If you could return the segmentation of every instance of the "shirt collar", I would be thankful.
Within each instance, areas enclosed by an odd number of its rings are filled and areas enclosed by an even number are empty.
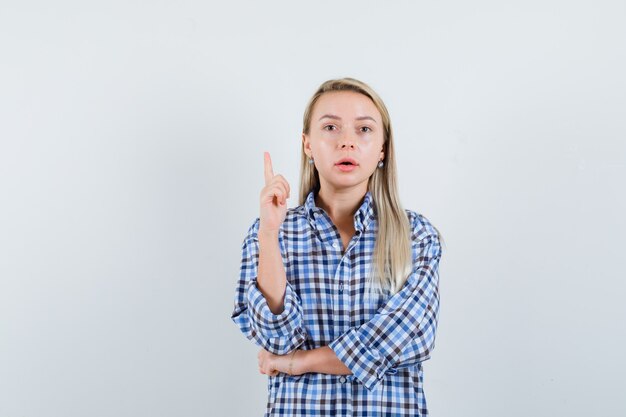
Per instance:
[[[354,224],[355,230],[363,231],[374,217],[376,212],[372,194],[370,190],[368,190],[365,195],[362,203],[354,214]],[[320,216],[327,216],[327,213],[320,207],[316,206],[315,201],[315,194],[313,190],[311,190],[306,197],[304,205],[307,216],[313,225],[317,225]]]

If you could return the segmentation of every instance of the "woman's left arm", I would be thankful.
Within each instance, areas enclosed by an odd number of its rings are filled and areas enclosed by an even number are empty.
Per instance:
[[[434,347],[439,307],[439,281],[438,268],[441,255],[441,248],[438,235],[430,234],[413,246],[416,253],[413,270],[401,290],[390,298],[380,311],[363,324],[346,332],[327,345],[369,391],[374,390],[388,373],[395,373],[397,369],[414,365],[430,358],[430,353]]]

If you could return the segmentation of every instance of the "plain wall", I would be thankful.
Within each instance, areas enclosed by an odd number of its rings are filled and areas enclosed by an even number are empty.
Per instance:
[[[243,236],[259,213],[259,193],[263,185],[263,150],[271,153],[275,172],[286,176],[293,190],[298,190],[302,119],[305,104],[322,81],[347,75],[367,82],[381,95],[390,111],[396,146],[402,204],[423,214],[443,232],[445,243],[440,272],[441,312],[435,352],[424,366],[426,399],[432,416],[624,416],[625,308],[626,180],[626,5],[622,1],[426,2],[212,2],[202,1],[2,2],[0,6],[0,417],[262,416],[266,403],[266,376],[257,372],[257,347],[246,339],[231,320]],[[297,193],[291,192],[290,206],[298,206]]]

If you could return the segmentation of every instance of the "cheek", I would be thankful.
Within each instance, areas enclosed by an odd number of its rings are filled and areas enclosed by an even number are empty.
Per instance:
[[[321,133],[318,138],[318,143],[322,146],[331,146],[336,143],[336,137],[335,137],[333,132],[328,132],[324,133]]]
[[[332,158],[335,151],[336,142],[333,138],[328,138],[320,137],[316,144],[315,149],[320,160],[325,159]]]

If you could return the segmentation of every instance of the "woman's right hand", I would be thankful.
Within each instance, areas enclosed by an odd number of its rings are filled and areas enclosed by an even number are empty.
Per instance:
[[[290,188],[288,183],[282,175],[274,175],[270,156],[268,152],[264,152],[265,185],[260,194],[260,220],[259,233],[277,233],[280,227],[285,219],[287,210],[287,200],[290,195]]]

